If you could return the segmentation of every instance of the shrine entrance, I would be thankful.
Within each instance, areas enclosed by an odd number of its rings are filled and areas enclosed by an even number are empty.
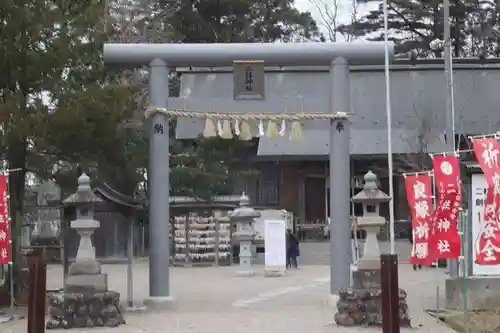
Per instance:
[[[103,52],[104,62],[109,65],[138,68],[145,65],[149,66],[149,84],[150,106],[147,113],[150,129],[148,178],[150,182],[149,197],[150,278],[148,303],[155,304],[172,302],[169,273],[169,258],[170,246],[168,236],[170,215],[169,198],[170,187],[169,178],[169,117],[205,118],[230,127],[229,121],[242,122],[267,122],[326,120],[330,122],[329,159],[330,169],[329,180],[330,202],[329,201],[332,235],[330,242],[331,252],[346,254],[330,256],[330,292],[335,295],[339,289],[350,287],[351,244],[350,240],[351,226],[349,222],[350,208],[350,101],[349,64],[370,64],[383,59],[386,46],[384,42],[358,42],[349,44],[331,43],[286,44],[282,43],[257,44],[105,44]],[[226,101],[232,108],[231,113],[190,111],[182,107],[185,101],[169,97],[169,69],[181,67],[223,67],[234,66],[234,99]],[[306,105],[299,112],[284,114],[283,96],[268,96],[265,84],[266,78],[264,70],[266,66],[322,66],[329,67],[330,83],[328,107],[322,110]],[[216,128],[222,138],[225,128]],[[389,54],[393,52],[392,42],[389,46]],[[258,136],[257,131],[250,136]],[[288,92],[289,97],[295,92]]]

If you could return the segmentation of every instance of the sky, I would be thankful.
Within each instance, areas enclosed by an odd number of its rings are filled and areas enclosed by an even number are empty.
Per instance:
[[[321,31],[325,33],[327,31],[323,23],[319,8],[323,11],[326,9],[332,11],[334,2],[337,2],[339,9],[337,22],[341,24],[347,24],[351,22],[351,18],[353,5],[353,0],[295,0],[295,5],[299,10],[311,12],[314,18],[320,27]],[[359,3],[357,7],[357,16],[358,18],[366,14],[369,10],[377,7],[380,1],[374,1],[369,3]]]

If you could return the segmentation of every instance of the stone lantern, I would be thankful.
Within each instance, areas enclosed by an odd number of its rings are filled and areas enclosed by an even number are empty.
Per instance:
[[[380,252],[377,238],[377,234],[387,221],[379,215],[379,208],[381,203],[389,202],[391,198],[379,189],[376,175],[369,171],[364,177],[364,183],[363,190],[352,198],[352,201],[363,205],[363,215],[356,218],[358,227],[366,231],[366,237],[363,254],[358,263],[358,269],[353,272],[352,289],[339,292],[339,300],[337,304],[337,312],[334,317],[335,322],[341,326],[382,326],[382,302],[386,301],[382,299]],[[406,298],[406,293],[403,289],[399,289],[399,326],[410,327],[411,325]]]
[[[229,217],[231,222],[237,224],[237,231],[233,234],[239,242],[240,249],[239,256],[240,261],[239,266],[239,270],[237,271],[237,275],[244,276],[253,276],[254,272],[252,268],[252,246],[255,235],[254,224],[254,219],[259,218],[261,214],[249,206],[249,198],[243,193],[240,199],[239,207],[235,209]]]
[[[69,276],[66,282],[66,289],[72,289],[83,290],[89,287],[94,292],[107,291],[107,276],[101,273],[101,267],[99,262],[97,262],[94,248],[92,244],[91,237],[96,229],[100,226],[100,222],[94,219],[94,205],[103,201],[93,193],[90,184],[90,179],[84,172],[78,179],[78,186],[77,191],[65,200],[64,203],[76,206],[76,219],[71,222],[71,228],[76,230],[80,236],[80,240],[75,261],[69,268]]]
[[[75,262],[69,267],[69,275],[65,282],[64,291],[54,293],[48,296],[49,307],[48,312],[49,318],[46,323],[46,329],[66,328],[64,329],[102,326],[109,327],[115,327],[125,323],[120,304],[120,293],[108,290],[107,275],[102,273],[100,264],[96,261],[95,251],[91,241],[91,236],[99,226],[99,221],[94,219],[94,205],[103,201],[95,195],[90,186],[90,179],[84,172],[78,179],[78,187],[76,192],[62,202],[76,208],[76,219],[71,222],[71,228],[76,230],[80,236],[80,240]]]
[[[358,270],[359,274],[354,273],[354,285],[361,281],[357,281],[356,276],[365,278],[372,275],[374,279],[378,279],[380,274],[380,251],[377,236],[381,229],[386,223],[385,217],[380,216],[379,209],[381,203],[385,203],[390,201],[390,197],[379,189],[377,177],[373,172],[369,171],[364,175],[364,183],[363,190],[353,197],[352,201],[356,203],[361,203],[363,207],[363,215],[357,218],[357,228],[365,230],[366,234],[365,245],[364,243],[363,254],[358,263]],[[365,274],[371,271],[372,274]]]

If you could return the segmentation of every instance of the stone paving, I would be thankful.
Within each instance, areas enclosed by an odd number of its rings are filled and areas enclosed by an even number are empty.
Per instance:
[[[329,265],[330,254],[330,245],[328,241],[323,242],[300,242],[300,250],[301,254],[300,261],[301,265]],[[411,244],[405,239],[397,239],[395,242],[395,250],[399,257],[399,262],[407,262],[411,252]],[[389,252],[390,247],[388,242],[380,240],[379,245],[381,252]],[[362,250],[364,241],[360,239],[358,245],[361,251]]]
[[[90,332],[99,333],[109,332],[132,333],[140,332],[155,333],[268,333],[293,333],[306,332],[311,333],[336,332],[341,333],[380,332],[380,329],[352,328],[337,327],[333,322],[334,310],[327,305],[329,283],[328,280],[329,266],[311,265],[290,272],[286,277],[272,278],[264,278],[263,267],[257,267],[258,275],[252,278],[243,278],[234,276],[235,267],[183,268],[172,268],[171,288],[176,301],[175,309],[162,313],[127,313],[126,318],[128,324],[115,329],[103,328],[71,330],[76,333]],[[444,273],[439,269],[426,269],[416,273],[407,264],[401,264],[400,269],[400,285],[408,290],[408,298],[414,329],[402,331],[408,331],[449,333],[454,332],[425,313],[423,308],[436,308],[436,285],[443,285]],[[148,261],[137,261],[134,266],[134,297],[137,304],[141,304],[148,293]],[[124,301],[126,300],[126,265],[104,265],[104,269],[109,275],[110,288],[121,293]],[[55,289],[62,286],[62,267],[51,265],[48,269],[48,289]],[[1,333],[26,333],[26,320],[17,320],[6,324],[0,324]]]

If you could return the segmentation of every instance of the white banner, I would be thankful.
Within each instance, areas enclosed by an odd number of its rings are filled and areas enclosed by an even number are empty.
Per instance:
[[[285,220],[265,220],[265,263],[266,267],[286,268],[286,224]]]
[[[485,178],[483,174],[472,174],[471,181],[471,193],[472,213],[471,211],[472,219],[472,236],[471,240],[473,247],[481,229],[482,220],[482,216],[484,212],[483,205],[483,201],[485,197],[486,186],[487,187]],[[491,266],[489,265],[479,265],[475,263],[476,259],[475,251],[473,249],[472,254],[472,275],[493,276],[500,275],[500,265]]]

